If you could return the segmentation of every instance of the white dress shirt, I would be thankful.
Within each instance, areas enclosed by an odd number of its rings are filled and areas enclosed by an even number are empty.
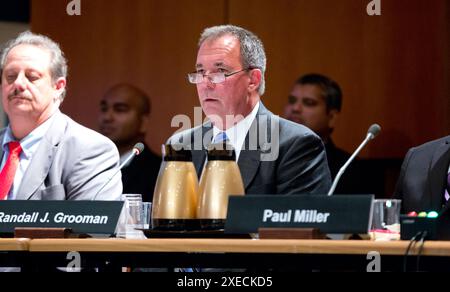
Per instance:
[[[212,141],[214,141],[215,137],[221,133],[225,132],[228,138],[230,143],[233,147],[235,151],[236,157],[236,161],[238,161],[240,153],[242,149],[245,139],[250,128],[253,122],[256,117],[259,107],[260,101],[254,107],[251,113],[242,120],[232,127],[224,131],[221,130],[213,126],[213,137]]]

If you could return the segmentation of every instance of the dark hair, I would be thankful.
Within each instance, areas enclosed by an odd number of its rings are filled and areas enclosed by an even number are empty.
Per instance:
[[[334,109],[340,112],[342,105],[342,92],[338,84],[333,80],[326,76],[319,74],[308,74],[304,75],[297,80],[296,84],[304,85],[309,84],[318,86],[322,89],[322,93],[327,105],[327,111]]]

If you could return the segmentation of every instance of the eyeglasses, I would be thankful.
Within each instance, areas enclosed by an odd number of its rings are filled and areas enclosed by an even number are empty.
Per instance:
[[[252,70],[254,68],[245,68],[247,69],[242,69],[234,72],[228,73],[218,72],[214,72],[207,75],[202,73],[196,73],[198,72],[190,73],[188,75],[188,79],[190,83],[194,84],[198,84],[202,82],[206,76],[212,83],[216,84],[221,83],[225,81],[227,76],[228,77],[244,71]]]

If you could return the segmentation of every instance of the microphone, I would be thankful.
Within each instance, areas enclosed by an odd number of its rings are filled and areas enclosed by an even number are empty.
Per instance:
[[[366,144],[377,136],[381,130],[381,128],[378,124],[374,124],[369,127],[365,140],[364,138],[364,140],[351,156],[347,161],[340,169],[334,180],[334,181],[328,193],[328,196],[331,196],[334,192],[339,181],[346,169]]]
[[[95,200],[99,194],[109,183],[120,170],[134,159],[137,155],[141,154],[144,149],[144,144],[139,142],[140,143],[135,144],[132,150],[132,153],[124,160],[116,171],[112,174],[95,195],[92,200]]]

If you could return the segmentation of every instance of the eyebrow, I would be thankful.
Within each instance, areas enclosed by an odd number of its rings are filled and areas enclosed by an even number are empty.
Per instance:
[[[302,99],[314,100],[315,101],[320,101],[320,99],[315,98],[311,96],[307,95],[308,96],[304,96]]]
[[[221,67],[223,66],[227,67],[224,62],[218,62],[214,63],[215,68],[216,67]],[[203,64],[198,63],[200,64],[196,64],[196,68],[202,68],[204,67]]]
[[[115,107],[131,107],[130,104],[122,102],[115,102],[117,103],[113,103],[112,106]]]

